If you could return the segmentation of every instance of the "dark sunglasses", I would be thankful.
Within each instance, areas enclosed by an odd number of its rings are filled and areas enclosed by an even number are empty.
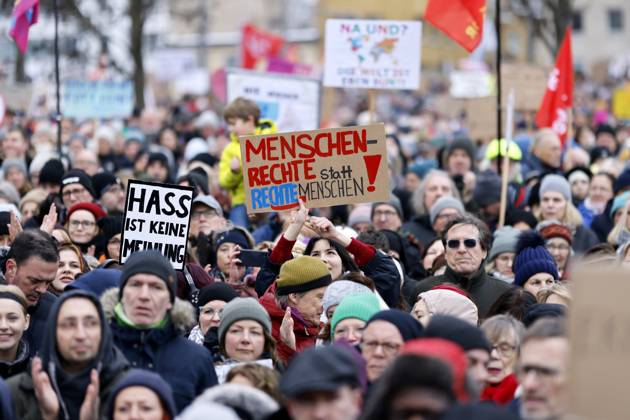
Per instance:
[[[448,248],[454,249],[458,249],[460,246],[461,241],[457,239],[451,239],[446,242]],[[463,242],[465,247],[471,249],[471,248],[475,248],[477,244],[477,240],[475,239],[464,239]]]

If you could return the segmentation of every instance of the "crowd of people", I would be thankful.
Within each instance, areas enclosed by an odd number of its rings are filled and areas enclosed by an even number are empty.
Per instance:
[[[144,110],[123,121],[63,120],[61,127],[62,155],[57,154],[55,125],[9,111],[0,130],[1,175],[0,188],[0,419],[283,419],[558,419],[567,412],[569,345],[565,315],[571,304],[572,267],[579,258],[589,265],[630,265],[630,169],[624,162],[630,142],[630,129],[604,110],[577,115],[573,137],[564,145],[551,128],[534,130],[519,124],[514,141],[469,138],[464,127],[452,124],[410,96],[388,104],[393,113],[385,119],[391,197],[387,201],[312,209],[301,199],[292,211],[247,215],[238,135],[265,134],[283,129],[262,118],[256,103],[240,97],[221,110],[223,117],[189,97],[170,109]],[[127,182],[129,178],[194,187],[185,269],[177,272],[160,252],[148,249],[132,253],[123,266],[119,262]],[[372,119],[358,101],[352,114],[339,107],[329,124],[359,124]],[[501,224],[501,165],[509,159],[507,211]]]

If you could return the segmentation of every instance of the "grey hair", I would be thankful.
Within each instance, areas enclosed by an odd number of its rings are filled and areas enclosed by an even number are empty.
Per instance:
[[[446,171],[435,169],[431,169],[425,176],[413,194],[412,199],[413,206],[416,214],[421,215],[428,214],[431,209],[427,209],[424,203],[426,185],[432,177],[442,177],[448,179],[452,192],[452,196],[460,200],[461,200],[460,194],[455,184]]]
[[[490,342],[494,343],[509,334],[514,334],[516,341],[515,345],[518,349],[521,345],[521,341],[525,331],[523,324],[515,318],[510,315],[500,314],[501,315],[496,315],[485,320],[480,327]]]

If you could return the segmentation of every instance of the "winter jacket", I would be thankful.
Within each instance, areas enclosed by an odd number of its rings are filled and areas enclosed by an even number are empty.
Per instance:
[[[14,420],[15,416],[13,410],[13,404],[11,396],[8,388],[4,380],[0,379],[0,420]]]
[[[42,347],[39,352],[42,362],[42,367],[49,377],[53,388],[59,400],[60,405],[58,418],[63,420],[78,419],[80,408],[84,400],[86,390],[90,382],[91,369],[95,369],[99,372],[100,400],[107,401],[112,387],[125,373],[128,369],[129,365],[121,352],[113,345],[112,337],[98,299],[94,295],[78,290],[62,294],[51,310]],[[67,300],[74,297],[89,298],[97,307],[101,324],[101,342],[98,354],[84,370],[75,374],[69,374],[63,370],[57,350],[56,337],[56,327],[59,310],[62,304]],[[33,382],[29,369],[26,371],[9,379],[7,383],[12,394],[17,418],[22,419],[40,419],[41,415],[38,402],[35,394]],[[102,416],[105,411],[105,403],[99,408]]]
[[[315,345],[316,340],[319,332],[324,324],[315,325],[311,325],[301,317],[300,313],[294,307],[292,311],[292,316],[294,323],[294,331],[296,339],[296,350],[292,349],[283,342],[280,336],[280,327],[284,317],[285,311],[278,306],[275,297],[275,283],[268,290],[259,301],[269,314],[272,322],[272,335],[277,343],[277,356],[280,361],[287,364],[294,355],[311,346]]]
[[[592,230],[587,227],[583,225],[578,225],[576,229],[575,233],[573,237],[572,246],[573,250],[578,254],[582,254],[600,242],[596,234]]]
[[[22,372],[26,371],[30,359],[29,354],[29,347],[27,343],[23,337],[19,344],[17,351],[16,358],[13,362],[0,361],[0,377],[7,379]]]
[[[236,156],[242,164],[240,143],[238,137],[233,133],[230,134],[230,143],[224,149],[221,156],[219,164],[219,183],[221,187],[227,190],[231,199],[232,206],[234,206],[245,203],[245,195],[242,170],[236,173],[231,170],[231,161]],[[271,134],[277,132],[277,128],[274,122],[270,120],[261,119],[253,135]]]
[[[109,322],[115,344],[124,354],[133,368],[147,369],[158,373],[172,387],[178,412],[180,412],[207,388],[218,384],[212,361],[212,356],[208,350],[188,340],[184,334],[195,324],[195,315],[194,308],[187,302],[177,299],[171,311],[166,324],[163,328],[143,329],[138,329],[121,325],[115,318],[114,309],[119,302],[118,289],[112,289],[104,293],[102,299],[104,311]]]
[[[444,274],[437,276],[429,277],[419,282],[415,290],[415,296],[432,288],[438,285],[446,283],[450,283],[455,285],[466,291],[471,299],[477,306],[480,320],[484,319],[487,315],[490,308],[502,294],[514,286],[488,275],[485,271],[483,263],[479,270],[470,278],[465,277],[453,271],[448,265]]]
[[[30,315],[30,322],[29,327],[25,333],[24,337],[28,343],[30,356],[34,356],[42,346],[49,317],[53,305],[58,298],[50,292],[46,292],[41,297],[37,304],[28,308],[28,312]]]
[[[401,278],[397,268],[391,257],[356,239],[352,239],[346,250],[355,257],[355,261],[364,274],[372,279],[378,292],[389,307],[396,307],[400,299]],[[286,240],[283,235],[276,245],[272,254],[268,254],[267,260],[257,275],[255,287],[259,297],[263,297],[278,276],[282,263],[292,258],[291,250],[295,242]],[[280,255],[279,259],[272,261],[275,255]]]
[[[603,213],[594,217],[591,223],[590,228],[597,236],[600,242],[607,242],[607,238],[609,234],[614,227],[614,222],[610,216],[610,212],[614,199],[609,200]]]
[[[402,226],[402,230],[408,232],[415,237],[418,242],[425,248],[437,235],[433,230],[430,223],[430,218],[428,214],[414,217],[411,221],[407,222]]]

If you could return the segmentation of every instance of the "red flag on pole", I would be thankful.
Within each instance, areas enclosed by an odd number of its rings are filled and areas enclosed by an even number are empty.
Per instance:
[[[284,44],[283,38],[261,30],[250,24],[243,26],[242,32],[241,55],[241,64],[243,68],[254,68],[258,60],[278,55]]]
[[[458,43],[468,51],[472,52],[481,42],[483,30],[483,19],[485,14],[486,0],[429,0],[425,13],[425,20],[431,23],[437,28]]]
[[[538,127],[550,127],[557,133],[564,145],[568,131],[568,110],[572,107],[573,101],[573,70],[571,46],[571,27],[568,27],[558,53],[556,60],[555,66],[548,78],[547,87],[540,107],[535,120]]]
[[[26,51],[28,46],[28,33],[30,26],[34,25],[38,21],[39,0],[15,0],[14,6],[11,17],[11,21],[9,34],[14,40],[18,48],[23,55]]]

